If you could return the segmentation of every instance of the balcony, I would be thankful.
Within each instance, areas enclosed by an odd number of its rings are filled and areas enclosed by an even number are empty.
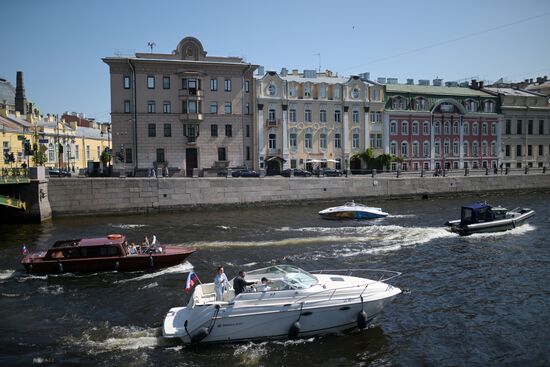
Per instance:
[[[280,125],[281,123],[281,119],[266,119],[266,126],[269,127],[276,127]]]
[[[186,89],[180,89],[179,92],[179,97],[184,97],[182,98],[191,97],[195,97],[200,98],[204,97],[204,92],[203,90],[199,90],[195,88],[190,88]]]
[[[196,112],[194,113],[182,113],[179,115],[180,121],[203,121],[204,117],[205,116],[201,113]]]

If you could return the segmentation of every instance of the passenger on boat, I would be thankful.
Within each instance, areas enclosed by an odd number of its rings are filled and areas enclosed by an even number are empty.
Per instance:
[[[138,254],[138,249],[135,243],[133,241],[129,247],[129,253],[132,255]]]
[[[261,282],[262,283],[257,289],[262,292],[266,292],[271,290],[271,287],[268,285],[269,281],[266,277],[262,277]]]
[[[217,273],[214,279],[214,285],[216,297],[216,301],[223,301],[223,297],[224,293],[228,286],[228,279],[224,272],[223,266],[219,266],[221,267],[218,267]]]
[[[245,291],[247,285],[248,286],[252,285],[256,282],[248,282],[244,279],[246,274],[245,273],[243,270],[239,271],[238,276],[234,279],[233,283],[233,287],[235,291],[235,296]]]

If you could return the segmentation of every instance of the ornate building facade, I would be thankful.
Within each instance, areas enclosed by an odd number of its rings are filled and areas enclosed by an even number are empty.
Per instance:
[[[281,170],[289,168],[298,168],[311,170],[316,167],[328,167],[345,170],[349,168],[350,157],[355,153],[365,150],[370,141],[369,130],[368,87],[358,76],[343,78],[334,75],[329,71],[320,74],[314,70],[305,70],[302,74],[295,70],[290,73],[285,68],[279,73],[271,71],[256,77],[256,96],[257,160],[253,166],[257,169],[265,169],[268,174],[278,174]]]
[[[413,170],[479,168],[497,167],[499,163],[499,155],[501,143],[501,134],[502,116],[498,114],[498,98],[486,92],[468,88],[419,85],[386,84],[386,101],[384,117],[384,126],[385,152],[400,158],[400,162],[392,163],[392,169]]]
[[[171,54],[149,53],[138,53],[133,57],[109,57],[102,59],[110,67],[111,87],[111,113],[115,159],[114,170],[142,176],[153,167],[168,168],[172,174],[189,175],[202,173],[206,168],[252,164],[253,84],[253,73],[257,66],[244,62],[241,58],[208,56],[201,43],[195,37],[185,37]]]

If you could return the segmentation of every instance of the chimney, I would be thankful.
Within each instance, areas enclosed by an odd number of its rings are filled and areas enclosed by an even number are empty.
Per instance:
[[[481,90],[484,86],[484,81],[480,81],[479,84],[479,89]]]
[[[15,109],[17,113],[18,111],[21,115],[25,115],[26,113],[25,92],[23,82],[23,72],[21,71],[17,71],[16,87],[15,104]]]
[[[476,79],[472,79],[471,82],[470,88],[476,90],[480,89],[479,88],[478,83]]]

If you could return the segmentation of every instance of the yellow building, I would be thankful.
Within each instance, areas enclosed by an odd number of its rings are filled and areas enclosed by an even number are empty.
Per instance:
[[[20,167],[24,164],[27,165],[32,164],[32,160],[30,156],[25,154],[25,143],[27,142],[31,147],[34,142],[33,137],[33,131],[32,124],[25,120],[15,121],[12,119],[7,117],[4,109],[0,109],[0,139],[2,142],[2,156],[0,160],[0,168],[16,167]]]

